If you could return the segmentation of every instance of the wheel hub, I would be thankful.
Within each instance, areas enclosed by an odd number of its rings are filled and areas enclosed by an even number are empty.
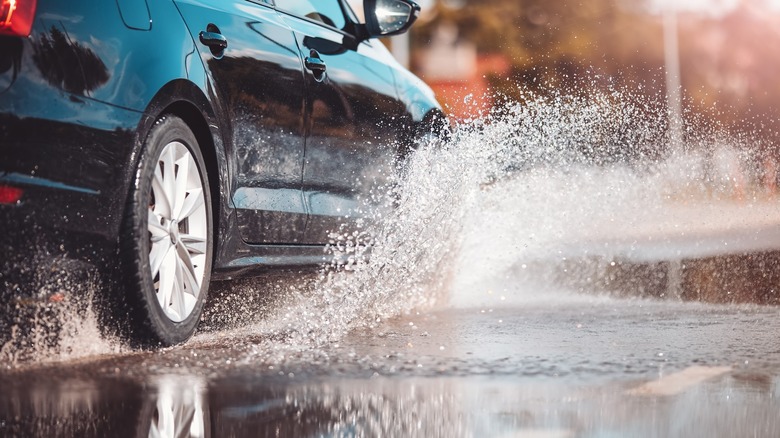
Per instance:
[[[169,222],[168,226],[168,230],[171,242],[171,243],[175,245],[180,241],[179,230],[178,222],[175,220],[173,220]]]

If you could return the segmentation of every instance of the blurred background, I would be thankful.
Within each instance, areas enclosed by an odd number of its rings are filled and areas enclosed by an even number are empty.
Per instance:
[[[589,0],[585,1],[511,0],[419,0],[424,12],[408,35],[393,38],[386,42],[399,60],[432,86],[447,112],[456,119],[462,120],[481,115],[505,98],[519,100],[523,91],[532,90],[538,93],[579,93],[597,89],[620,89],[667,105],[673,139],[699,119],[714,123],[733,134],[747,134],[767,148],[773,148],[779,130],[777,104],[780,100],[780,81],[776,78],[780,64],[780,0]],[[676,133],[674,120],[678,120],[681,126]]]

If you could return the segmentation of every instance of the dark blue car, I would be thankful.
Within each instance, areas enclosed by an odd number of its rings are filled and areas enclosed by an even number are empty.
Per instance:
[[[7,314],[22,300],[54,298],[56,281],[82,269],[99,271],[104,286],[98,300],[107,325],[136,344],[167,345],[185,341],[197,327],[211,280],[228,279],[271,268],[313,265],[327,261],[324,249],[329,233],[360,219],[357,210],[361,197],[387,174],[420,135],[443,128],[441,109],[427,86],[398,64],[376,37],[406,32],[420,10],[411,0],[366,0],[361,21],[344,0],[0,0],[0,289]]]

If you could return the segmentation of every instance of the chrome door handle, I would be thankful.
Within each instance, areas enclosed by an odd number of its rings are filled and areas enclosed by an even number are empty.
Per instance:
[[[221,34],[215,32],[201,31],[199,35],[200,42],[213,49],[226,49],[228,45],[227,39]]]
[[[306,68],[316,73],[322,73],[326,72],[327,68],[326,64],[321,58],[312,56],[304,58]]]
[[[327,68],[326,64],[320,57],[317,51],[312,49],[309,56],[304,59],[304,64],[306,68],[312,72],[314,79],[318,82],[323,82]]]
[[[208,47],[215,58],[220,59],[224,54],[225,50],[228,46],[228,42],[225,36],[221,34],[219,28],[213,24],[208,24],[207,30],[199,32],[199,38],[200,42]]]

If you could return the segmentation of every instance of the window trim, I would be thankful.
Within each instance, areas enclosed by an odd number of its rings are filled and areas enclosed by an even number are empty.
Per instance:
[[[261,6],[268,7],[268,8],[275,9],[275,1],[273,0],[245,0],[247,1],[254,4]]]
[[[357,38],[354,34],[346,30],[346,28],[353,27],[357,24],[354,20],[354,11],[351,16],[346,15],[345,7],[343,0],[336,0],[341,10],[341,13],[345,21],[345,29],[341,29],[320,21],[299,15],[293,12],[285,10],[274,2],[274,9],[278,12],[282,14],[306,21],[337,32],[350,37]]]
[[[371,39],[360,40],[355,34],[344,29],[339,29],[326,23],[306,17],[298,15],[292,12],[281,9],[274,0],[270,0],[275,4],[273,7],[278,13],[313,24],[338,33],[346,37],[354,39],[357,43],[359,41],[358,45],[363,44],[369,47],[373,47]],[[357,20],[357,16],[348,4],[343,0],[337,0],[342,9],[342,13],[345,14],[345,28],[350,27],[354,28],[360,24]],[[346,17],[346,11],[348,11],[350,15]],[[247,0],[250,1],[264,1],[262,0]]]

